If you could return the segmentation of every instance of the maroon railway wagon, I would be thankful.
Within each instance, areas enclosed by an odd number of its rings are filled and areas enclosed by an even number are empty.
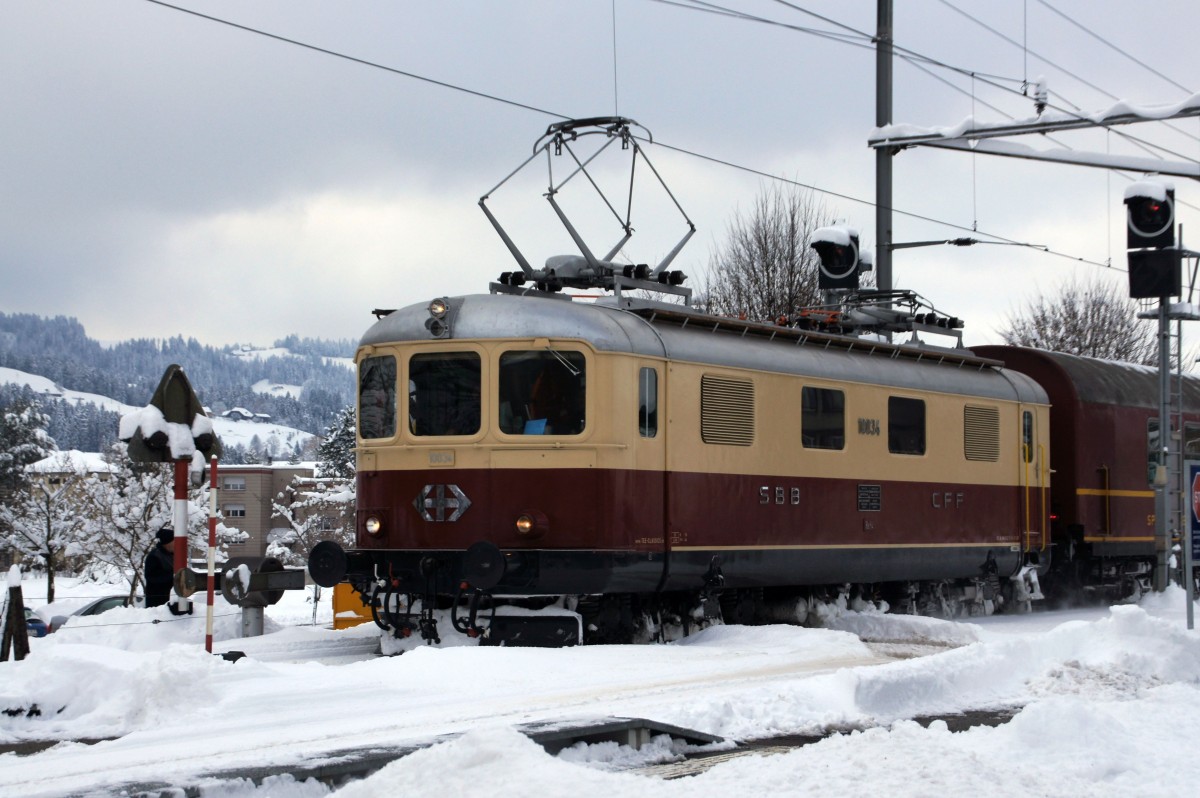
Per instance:
[[[985,346],[973,348],[977,355],[1003,362],[1007,368],[1030,376],[1046,390],[1050,403],[1050,443],[1053,456],[1051,495],[1052,574],[1048,580],[1057,590],[1102,589],[1113,599],[1146,589],[1155,564],[1155,490],[1149,468],[1159,443],[1158,409],[1160,380],[1156,368],[1019,347]],[[1200,380],[1188,375],[1182,380],[1184,458],[1200,458]],[[1171,426],[1178,432],[1178,420]]]

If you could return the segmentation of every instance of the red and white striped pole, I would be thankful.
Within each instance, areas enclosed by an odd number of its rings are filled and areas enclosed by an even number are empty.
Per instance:
[[[215,553],[216,549],[217,503],[218,482],[217,477],[217,458],[214,454],[210,461],[210,485],[208,531],[207,572],[207,595],[206,632],[205,643],[207,652],[212,653],[214,622]]]
[[[174,539],[173,570],[176,574],[187,566],[188,544],[188,509],[189,459],[175,459],[174,464]],[[182,611],[187,611],[190,606],[190,600],[177,594],[177,608]]]

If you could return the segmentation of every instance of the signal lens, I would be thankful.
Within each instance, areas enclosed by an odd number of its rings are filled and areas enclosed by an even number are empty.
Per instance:
[[[378,536],[382,530],[382,525],[380,520],[375,517],[368,517],[364,523],[364,527],[367,533],[373,536]]]
[[[535,528],[535,521],[531,516],[523,514],[516,521],[516,528],[519,535],[528,536],[532,534]]]

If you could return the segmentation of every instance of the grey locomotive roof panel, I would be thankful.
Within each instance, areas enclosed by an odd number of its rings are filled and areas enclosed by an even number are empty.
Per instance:
[[[500,294],[450,297],[451,338],[529,338],[584,339],[600,351],[624,352],[679,361],[805,375],[841,382],[880,384],[902,389],[940,392],[1039,403],[1047,402],[1045,394],[1035,382],[1016,372],[1004,372],[968,352],[900,347],[821,334],[804,334],[778,327],[779,337],[771,337],[772,329],[734,321],[714,324],[715,319],[676,306],[665,312],[668,322],[636,302],[604,305]],[[433,341],[426,324],[430,317],[425,303],[396,310],[373,325],[362,338],[361,345],[375,345],[398,341]]]

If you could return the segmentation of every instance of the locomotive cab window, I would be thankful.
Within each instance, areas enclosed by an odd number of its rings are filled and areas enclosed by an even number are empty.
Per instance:
[[[586,420],[586,360],[582,352],[550,350],[518,350],[502,353],[499,360],[499,424],[501,432],[514,435],[576,435],[583,432]]]
[[[808,387],[802,387],[802,446],[808,448],[842,450],[845,445],[845,400],[843,391]]]
[[[899,397],[888,397],[888,446],[891,453],[914,455],[924,455],[926,450],[926,434],[925,401]]]
[[[418,436],[459,436],[476,434],[480,429],[481,411],[481,358],[474,351],[414,354],[409,362],[409,426],[412,433]]]
[[[396,392],[397,368],[395,356],[366,357],[359,365],[359,434],[362,439],[379,439],[394,437],[396,430]]]

